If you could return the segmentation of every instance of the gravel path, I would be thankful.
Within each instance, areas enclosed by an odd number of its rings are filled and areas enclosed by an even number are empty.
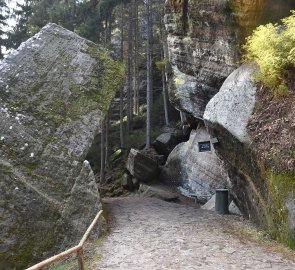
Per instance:
[[[211,212],[201,210],[193,206],[165,202],[154,198],[142,198],[134,196],[125,198],[109,199],[105,201],[113,221],[109,235],[99,248],[101,257],[95,269],[109,269],[136,270],[143,269],[150,270],[167,269],[171,270],[214,269],[274,269],[295,270],[295,262],[288,259],[281,254],[271,252],[255,242],[239,238],[230,232],[228,224],[239,227],[244,226],[239,218],[232,216],[221,216]]]

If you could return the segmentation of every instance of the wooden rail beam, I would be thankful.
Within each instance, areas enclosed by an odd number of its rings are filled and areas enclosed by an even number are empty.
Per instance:
[[[79,270],[85,270],[84,261],[84,256],[83,247],[92,230],[98,221],[104,210],[100,210],[86,231],[78,245],[67,250],[54,256],[43,261],[26,269],[27,270],[41,270],[45,267],[47,267],[56,262],[68,257],[73,254],[77,252],[78,264]]]
[[[84,255],[83,248],[81,248],[78,252],[77,254],[78,258],[78,269],[81,270],[85,270],[84,261]]]
[[[103,211],[104,210],[99,211],[98,213],[91,224],[90,225],[85,233],[82,238],[79,244],[79,246],[83,247],[83,246],[90,234],[92,230],[96,224],[99,218],[102,215]]]
[[[28,270],[39,270],[50,265],[55,262],[65,258],[73,254],[78,252],[81,248],[78,244],[77,246],[71,248],[61,253],[43,261],[27,269]]]

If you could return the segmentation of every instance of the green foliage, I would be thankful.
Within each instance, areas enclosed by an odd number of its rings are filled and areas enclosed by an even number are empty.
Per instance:
[[[268,211],[270,215],[273,222],[270,228],[271,235],[277,240],[281,242],[286,243],[291,247],[295,247],[295,243],[290,231],[289,224],[289,215],[288,210],[286,207],[286,200],[294,199],[292,193],[295,188],[295,174],[276,174],[270,171],[267,172],[268,184],[268,189],[270,190],[271,202],[268,206]]]
[[[16,21],[16,25],[12,31],[8,33],[8,42],[4,44],[9,48],[17,48],[21,43],[36,33],[49,22],[58,24],[76,33],[85,38],[98,43],[102,38],[101,33],[104,33],[105,20],[109,22],[114,20],[114,16],[112,16],[112,12],[115,6],[123,0],[69,0],[65,1],[55,0],[26,0],[17,4],[17,8],[13,10],[12,18]],[[4,14],[3,10],[7,8],[4,0],[0,0],[0,35],[1,33],[1,26],[5,25],[6,16]]]
[[[17,8],[13,10],[14,13],[12,17],[16,20],[16,25],[11,32],[8,33],[7,47],[10,48],[17,48],[21,43],[22,42],[26,40],[30,37],[30,32],[28,26],[28,22],[29,18],[32,14],[32,0],[26,0],[21,4],[17,3]]]
[[[156,67],[159,71],[163,71],[165,70],[165,66],[168,64],[169,60],[166,58],[163,59],[155,62]]]
[[[292,15],[282,20],[282,25],[274,24],[270,24],[259,26],[247,40],[246,44],[244,46],[246,53],[245,60],[254,60],[261,69],[257,75],[257,79],[261,80],[264,84],[272,89],[277,96],[284,96],[290,94],[287,85],[288,72],[295,67],[295,11],[292,11]]]
[[[7,11],[7,5],[5,0],[0,0],[0,59],[3,59],[2,48],[2,47],[6,46],[6,43],[7,41],[5,37],[3,37],[3,34],[5,34],[5,28],[4,28],[7,24],[7,18],[8,20]]]
[[[91,75],[94,81],[93,85],[97,85],[100,90],[98,94],[96,95],[94,99],[99,105],[99,109],[106,113],[112,100],[114,97],[116,91],[123,81],[124,80],[125,68],[122,62],[111,59],[106,50],[102,49],[93,43],[88,43],[88,52],[92,57],[97,59],[100,63],[100,68],[94,72],[96,73]],[[92,89],[96,92],[97,92],[97,89]]]

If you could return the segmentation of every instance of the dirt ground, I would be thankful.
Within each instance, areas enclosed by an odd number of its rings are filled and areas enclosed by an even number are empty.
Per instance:
[[[170,203],[154,198],[144,198],[137,196],[124,197],[126,198],[104,199],[111,222],[110,232],[95,251],[99,255],[99,259],[90,269],[109,269],[138,270],[143,269],[150,270],[167,269],[171,270],[214,269],[274,269],[295,270],[294,252],[288,251],[289,256],[279,251],[275,251],[262,241],[255,241],[241,232],[249,230],[249,224],[240,217],[234,216],[222,216],[215,213],[199,209],[196,205]]]

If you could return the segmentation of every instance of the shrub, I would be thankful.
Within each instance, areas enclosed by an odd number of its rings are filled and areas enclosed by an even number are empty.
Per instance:
[[[254,60],[261,69],[257,75],[257,79],[263,82],[268,87],[272,89],[274,93],[280,95],[282,92],[285,96],[289,91],[287,87],[287,80],[289,71],[295,68],[295,11],[292,11],[292,15],[286,18],[282,19],[282,25],[274,24],[261,25],[254,31],[252,35],[248,37],[245,45],[243,46],[246,52],[245,59],[248,60]]]

